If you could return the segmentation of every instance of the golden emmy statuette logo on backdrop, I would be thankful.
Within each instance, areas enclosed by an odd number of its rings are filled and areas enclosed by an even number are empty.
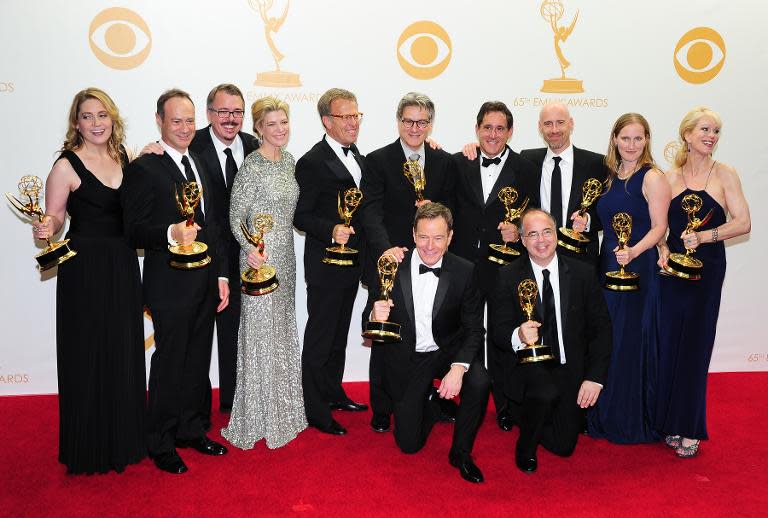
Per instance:
[[[299,74],[285,71],[280,69],[280,62],[285,57],[278,49],[273,39],[272,35],[277,33],[285,21],[291,1],[286,0],[285,6],[280,17],[274,17],[269,15],[269,11],[273,6],[273,0],[248,0],[250,7],[259,13],[263,23],[265,38],[272,54],[275,64],[275,71],[258,72],[254,85],[270,87],[298,87],[302,85]]]
[[[343,192],[343,200],[341,191],[338,194],[338,213],[345,227],[349,227],[354,213],[362,201],[363,193],[357,188],[350,188]],[[326,248],[326,255],[322,262],[327,264],[331,264],[339,266],[356,266],[358,263],[359,252],[355,249],[347,247],[345,243],[340,245]]]
[[[379,300],[389,300],[394,284],[398,268],[398,261],[393,255],[388,254],[380,257],[377,263],[377,267],[380,283],[380,296]],[[362,336],[372,340],[373,342],[388,343],[400,340],[400,332],[401,328],[400,324],[384,321],[378,321],[370,320],[366,325]]]
[[[519,207],[515,209],[513,205],[518,198],[518,192],[514,187],[506,186],[499,190],[498,197],[504,206],[505,210],[505,223],[513,223],[518,220],[527,207],[529,200],[527,197]],[[507,241],[502,244],[489,244],[488,255],[488,260],[495,263],[503,265],[507,264],[518,257],[521,254],[516,250],[507,246]]]
[[[525,279],[518,284],[518,297],[521,308],[526,315],[528,321],[532,321],[532,317],[538,293],[538,288],[536,282],[531,279]],[[518,363],[535,363],[554,359],[551,346],[532,343],[521,349],[516,352]]]
[[[633,272],[625,271],[624,266],[620,265],[619,271],[610,271],[605,274],[605,288],[615,291],[634,291],[639,289],[639,275]],[[632,217],[627,213],[622,212],[614,215],[612,219],[612,226],[617,235],[619,250],[623,250],[630,240],[632,228]]]
[[[719,74],[725,62],[726,52],[725,42],[720,34],[712,28],[706,27],[697,27],[684,34],[678,42],[674,50],[673,59],[675,68],[679,76],[688,83],[699,84],[706,83]]]
[[[208,246],[204,243],[195,241],[189,244],[169,246],[170,258],[169,263],[172,267],[186,270],[199,268],[207,265],[211,262],[211,258],[207,254]],[[195,182],[186,182],[182,184],[182,191],[180,195],[177,188],[175,195],[177,206],[181,214],[186,220],[186,226],[190,227],[194,225],[194,220],[195,210],[201,200],[203,189]]]
[[[241,291],[246,294],[254,296],[267,294],[278,288],[279,283],[276,277],[276,271],[274,267],[263,263],[258,269],[248,268],[241,276]],[[271,215],[267,214],[256,214],[253,219],[253,226],[255,231],[251,232],[245,222],[241,222],[240,228],[247,240],[257,248],[260,254],[263,254],[265,245],[263,239],[265,234],[272,230],[273,226],[273,220]]]
[[[418,161],[408,159],[403,165],[403,172],[408,181],[413,185],[415,192],[417,201],[424,201],[424,196],[423,196],[426,185],[426,180],[425,173]]]
[[[558,245],[574,252],[579,253],[586,253],[586,246],[591,240],[581,233],[563,226],[558,229]],[[594,178],[590,178],[584,182],[582,189],[582,199],[578,214],[582,218],[588,209],[601,194],[603,187],[602,183],[598,180]]]
[[[667,274],[688,280],[700,280],[703,267],[702,261],[692,257],[695,249],[686,247],[686,254],[676,253],[671,253],[666,264],[661,273]],[[683,210],[687,215],[688,221],[683,234],[689,234],[708,222],[714,212],[711,209],[703,219],[699,219],[696,214],[701,208],[703,202],[700,196],[693,194],[688,194],[681,199],[681,205]]]
[[[145,61],[151,51],[152,43],[151,31],[145,21],[135,12],[122,7],[113,7],[101,11],[92,21],[89,28],[89,44],[93,54],[105,65],[116,70],[129,70],[137,67]]]
[[[35,218],[42,223],[45,213],[39,204],[39,199],[43,189],[43,182],[39,177],[32,175],[25,175],[18,181],[18,188],[22,198],[26,197],[28,201],[24,203],[16,198],[10,193],[6,192],[7,199],[21,214]],[[68,245],[69,239],[58,242],[53,242],[48,238],[46,238],[47,247],[35,256],[39,266],[40,271],[44,271],[64,262],[76,255],[76,251],[70,249]]]
[[[565,42],[571,34],[575,26],[578,19],[579,12],[577,11],[570,26],[558,26],[558,22],[562,19],[565,9],[562,0],[544,0],[540,7],[540,12],[545,21],[550,24],[554,38],[554,50],[560,66],[561,74],[560,78],[547,79],[543,81],[542,92],[551,93],[580,93],[584,92],[582,81],[577,79],[566,77],[566,69],[570,66],[570,62],[565,58],[561,48],[561,43]]]
[[[413,78],[421,80],[428,80],[439,76],[447,67],[451,60],[452,54],[452,44],[449,34],[439,25],[430,21],[418,21],[405,28],[398,39],[396,51],[398,61],[402,69]]]
[[[674,159],[677,152],[681,145],[679,141],[675,140],[668,142],[665,146],[663,150],[663,155],[665,159],[670,165],[674,164]]]

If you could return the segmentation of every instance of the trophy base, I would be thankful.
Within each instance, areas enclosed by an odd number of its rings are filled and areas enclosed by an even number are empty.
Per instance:
[[[540,90],[541,92],[550,93],[582,93],[584,92],[582,80],[579,80],[571,78],[555,78],[551,79],[543,80],[543,85]]]
[[[581,254],[586,252],[586,248],[585,245],[591,241],[582,234],[571,229],[560,227],[558,230],[558,245],[568,250]]]
[[[520,252],[512,248],[507,247],[505,244],[490,244],[488,248],[488,260],[497,264],[504,265],[508,264],[520,256]]]
[[[388,322],[369,321],[366,325],[365,330],[362,334],[363,337],[378,343],[390,343],[398,341],[401,339],[400,332],[401,328],[400,324]]]
[[[62,263],[75,256],[77,252],[70,249],[68,245],[69,239],[58,242],[52,242],[46,249],[34,256],[38,264],[39,271],[45,271],[54,267]]]
[[[531,345],[517,351],[516,352],[518,363],[524,364],[529,363],[536,363],[555,359],[550,346],[540,345]]]
[[[255,81],[254,80],[254,85],[270,87],[297,87],[302,86],[299,74],[282,71],[270,71],[266,72],[259,72]]]
[[[349,267],[358,265],[359,264],[358,260],[359,254],[357,250],[350,248],[339,246],[335,246],[326,248],[326,255],[323,259],[323,263],[339,266]]]
[[[208,246],[204,243],[195,241],[188,245],[168,246],[171,257],[168,264],[174,268],[187,270],[200,268],[206,266],[211,262],[211,258],[207,254]]]
[[[669,257],[666,265],[661,272],[684,279],[689,280],[700,280],[703,267],[703,263],[697,259],[681,253],[672,253]]]
[[[605,273],[605,281],[604,288],[614,291],[635,291],[639,289],[639,276],[637,273],[624,271],[614,271]]]
[[[241,276],[241,289],[242,293],[252,296],[258,296],[270,293],[278,288],[279,283],[276,277],[276,271],[274,267],[267,265],[263,265],[258,269],[248,268]]]

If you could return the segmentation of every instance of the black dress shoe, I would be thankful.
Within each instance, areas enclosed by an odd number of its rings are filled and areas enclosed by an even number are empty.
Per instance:
[[[476,483],[480,483],[484,481],[484,478],[482,473],[477,466],[472,460],[471,457],[461,460],[449,456],[449,463],[453,466],[459,469],[461,477],[468,482]]]
[[[319,425],[315,423],[310,423],[310,427],[311,426],[324,433],[335,435],[345,435],[348,431],[336,421],[332,419],[329,425]]]
[[[527,455],[522,455],[517,452],[515,458],[517,467],[522,471],[527,474],[531,474],[535,472],[537,468],[537,459],[535,453],[531,456]]]
[[[367,410],[368,406],[364,404],[354,402],[354,401],[347,399],[346,401],[334,402],[329,403],[331,410],[341,410],[354,412],[358,412]]]
[[[499,427],[502,431],[508,432],[512,430],[514,425],[514,420],[510,415],[504,414],[499,414],[497,417],[497,423]]]
[[[371,427],[374,431],[383,433],[389,431],[391,426],[390,421],[390,416],[386,414],[376,414],[374,413],[370,423]]]
[[[218,442],[212,440],[205,436],[201,436],[200,438],[186,440],[176,439],[176,446],[179,448],[191,448],[205,455],[220,456],[227,453],[227,448]]]
[[[163,471],[173,474],[183,474],[189,470],[181,458],[175,450],[161,454],[153,455],[151,457],[156,467]]]

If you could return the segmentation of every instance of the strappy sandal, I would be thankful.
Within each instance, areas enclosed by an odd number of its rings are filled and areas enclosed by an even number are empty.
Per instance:
[[[678,449],[682,444],[682,437],[679,435],[667,435],[665,438],[665,444],[669,447],[673,449]]]
[[[700,440],[697,441],[688,446],[684,446],[681,441],[680,446],[675,450],[676,454],[679,458],[691,458],[697,456],[699,449],[700,444]]]

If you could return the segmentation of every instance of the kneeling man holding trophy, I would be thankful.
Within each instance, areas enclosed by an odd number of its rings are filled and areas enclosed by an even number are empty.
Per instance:
[[[510,400],[510,416],[521,429],[516,448],[516,465],[522,472],[531,473],[537,469],[536,451],[539,443],[556,455],[569,456],[575,449],[579,433],[584,427],[584,410],[596,403],[606,377],[611,352],[611,326],[608,311],[597,279],[591,266],[585,262],[557,254],[557,233],[555,220],[545,211],[534,209],[526,212],[521,219],[521,236],[529,257],[500,268],[493,304],[495,341],[497,347],[515,350],[518,362],[506,366],[503,389]]]
[[[416,250],[406,252],[391,288],[383,277],[384,290],[391,290],[388,298],[382,300],[378,290],[371,287],[368,302],[363,319],[363,329],[371,330],[370,321],[400,324],[399,340],[373,345],[382,348],[384,369],[383,388],[393,402],[395,441],[403,453],[416,453],[423,447],[440,413],[438,398],[451,399],[460,396],[449,460],[465,480],[477,483],[483,481],[483,475],[472,460],[471,453],[477,431],[486,408],[490,384],[489,376],[477,356],[484,337],[482,300],[474,279],[472,263],[447,252],[453,233],[453,219],[449,209],[438,203],[427,203],[417,209],[414,222],[413,235]],[[441,380],[437,390],[433,383],[436,378]]]

